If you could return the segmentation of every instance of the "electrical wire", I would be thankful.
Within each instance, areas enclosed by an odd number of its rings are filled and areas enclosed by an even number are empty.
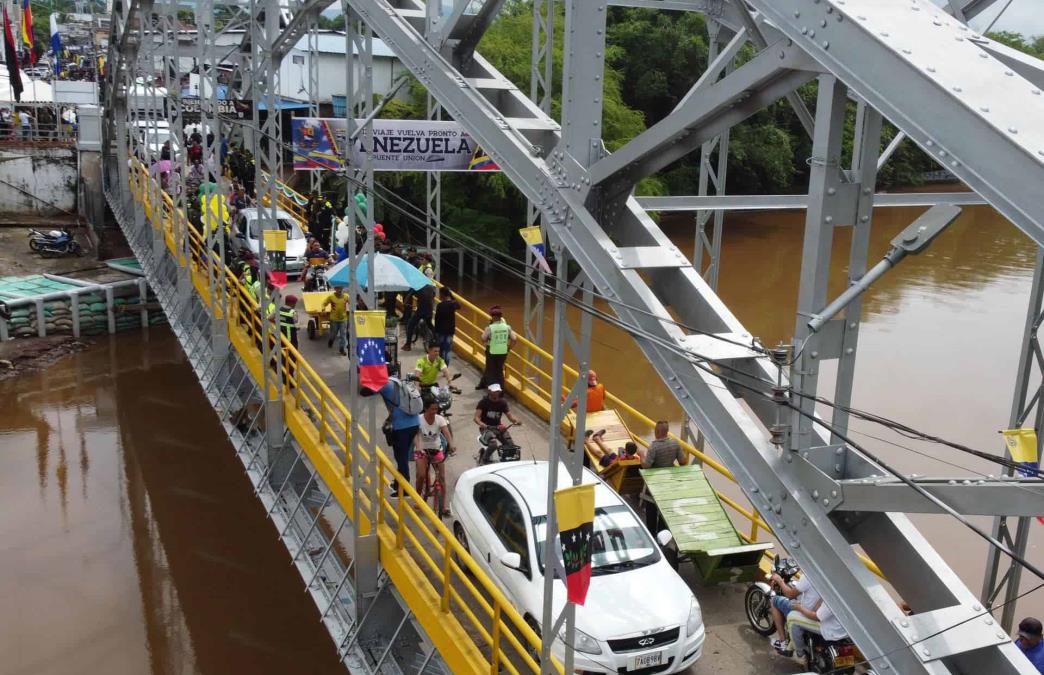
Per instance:
[[[636,339],[651,341],[696,363],[709,363],[719,368],[740,374],[767,387],[774,387],[775,383],[754,376],[747,370],[698,354],[623,321],[612,315],[573,297],[573,293],[562,293],[554,286],[546,282],[541,292],[613,325]],[[836,403],[823,397],[813,397],[789,387],[790,392],[800,397],[813,398],[820,403],[843,410],[858,418],[877,423],[914,438],[936,442],[994,463],[1003,467],[1044,477],[1044,471],[1022,466],[1005,458],[922,432],[887,418]],[[519,268],[517,260],[464,233],[440,221],[442,236],[451,242],[467,248],[494,267],[527,283],[531,282],[524,270]],[[372,191],[379,200],[402,215],[417,228],[428,229],[427,219],[418,207],[380,183],[376,183]],[[684,329],[765,354],[769,351],[758,345],[739,342],[677,322],[667,320]],[[220,116],[230,123],[249,127],[285,148],[293,147],[262,132],[259,128],[246,121],[228,116]],[[594,291],[594,296],[619,307],[660,318],[647,310],[612,300]],[[346,172],[337,172],[350,184],[361,190],[372,190],[365,183],[351,176]],[[790,362],[795,362],[808,342],[807,337]],[[563,283],[575,293],[579,286],[562,279]],[[559,280],[555,275],[546,275],[553,280]],[[387,196],[376,194],[378,189]],[[485,255],[476,249],[488,251]]]

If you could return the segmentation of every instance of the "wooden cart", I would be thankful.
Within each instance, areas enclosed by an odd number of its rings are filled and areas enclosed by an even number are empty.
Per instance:
[[[641,459],[619,460],[606,467],[601,466],[599,462],[598,446],[589,438],[583,443],[589,467],[619,493],[636,497],[642,492],[643,484],[639,471]],[[605,410],[586,414],[586,428],[593,431],[605,430],[601,440],[610,451],[619,452],[627,442],[634,438],[622,418],[616,410]],[[576,412],[570,410],[562,424],[562,432],[570,445],[575,435]]]
[[[765,551],[774,547],[772,542],[746,544],[736,530],[700,466],[688,465],[665,468],[639,470],[647,487],[671,533],[682,560],[691,560],[706,584],[751,581],[758,575],[759,566]]]
[[[328,330],[329,326],[329,312],[323,309],[323,304],[326,298],[330,295],[331,291],[317,291],[315,292],[306,292],[302,293],[302,299],[304,304],[304,308],[309,317],[307,325],[307,334],[310,340],[314,340],[323,334],[324,330]]]

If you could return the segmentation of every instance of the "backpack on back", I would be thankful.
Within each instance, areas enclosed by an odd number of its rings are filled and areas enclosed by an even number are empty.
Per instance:
[[[411,380],[404,381],[397,378],[391,377],[390,380],[395,383],[397,394],[397,404],[399,409],[404,413],[410,415],[418,415],[422,413],[424,408],[422,395],[419,387],[415,381]]]

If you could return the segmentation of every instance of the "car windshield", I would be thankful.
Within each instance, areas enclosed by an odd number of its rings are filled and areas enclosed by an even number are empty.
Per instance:
[[[278,228],[287,232],[287,238],[291,240],[304,238],[304,233],[297,222],[286,218],[277,218]],[[250,239],[258,239],[258,225],[259,221],[255,218],[250,221]]]
[[[626,506],[616,505],[595,510],[592,539],[592,575],[611,574],[652,564],[659,560],[658,547],[647,531]],[[534,517],[534,527],[537,559],[543,572],[544,549],[547,527],[547,516]],[[561,545],[556,541],[555,547],[561,562]]]

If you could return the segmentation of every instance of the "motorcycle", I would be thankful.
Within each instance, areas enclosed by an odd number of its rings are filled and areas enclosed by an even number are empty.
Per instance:
[[[805,652],[806,668],[814,673],[837,673],[841,675],[848,675],[855,672],[856,665],[866,661],[859,649],[849,638],[837,641],[826,641],[820,634],[808,631],[804,634],[806,643],[799,651]],[[766,581],[755,581],[748,587],[744,600],[745,615],[755,632],[766,637],[772,634],[775,630],[771,614],[772,599],[779,593],[779,588],[772,580],[772,572],[766,575]],[[799,569],[795,561],[781,558],[777,554],[773,562],[773,572],[781,577],[788,585]]]
[[[452,386],[443,386],[437,383],[421,387],[423,396],[432,398],[438,403],[438,414],[448,417],[452,415],[450,411],[453,400],[453,394],[460,394],[461,390]],[[462,373],[456,373],[451,378],[451,382],[459,378]]]
[[[503,434],[511,428],[520,424],[516,422],[495,431],[486,430],[480,433],[477,439],[479,445],[478,462],[479,466],[491,463],[494,451],[497,455],[497,462],[504,462],[519,461],[521,454],[521,448],[513,442],[505,444]]]
[[[72,254],[82,256],[85,252],[67,228],[45,232],[30,228],[29,235],[29,246],[31,250],[45,256],[64,255]]]

